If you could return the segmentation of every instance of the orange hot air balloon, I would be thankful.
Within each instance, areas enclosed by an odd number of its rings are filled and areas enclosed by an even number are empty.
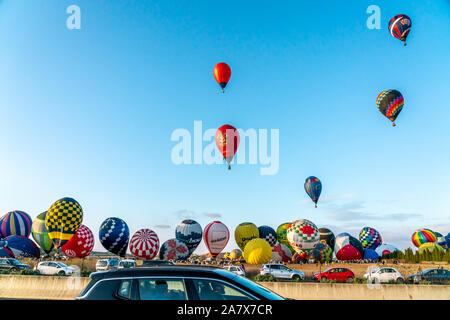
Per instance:
[[[231,70],[229,66],[225,63],[222,62],[215,65],[213,72],[214,76],[215,79],[222,89],[222,92],[224,92],[224,89],[229,81],[231,76]]]
[[[236,152],[239,145],[240,139],[239,132],[233,126],[229,125],[222,125],[217,131],[215,137],[215,141],[218,148],[221,153],[228,164],[228,169],[231,169],[230,163],[232,160]]]

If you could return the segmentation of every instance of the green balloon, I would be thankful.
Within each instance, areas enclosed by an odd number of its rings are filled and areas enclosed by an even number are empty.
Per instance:
[[[47,212],[43,212],[36,217],[32,224],[32,236],[35,241],[46,254],[50,253],[53,247],[53,245],[52,241],[49,237],[48,233],[48,229],[45,226],[45,217]]]

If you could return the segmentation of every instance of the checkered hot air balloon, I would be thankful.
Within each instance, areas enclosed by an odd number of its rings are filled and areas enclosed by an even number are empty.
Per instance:
[[[17,210],[9,212],[0,218],[0,238],[5,238],[12,235],[17,235],[27,237],[29,237],[31,230],[32,220],[30,216],[26,213],[22,211]]]
[[[159,256],[161,260],[179,260],[183,261],[187,259],[189,256],[189,250],[187,246],[182,242],[174,238],[168,240],[161,245]]]
[[[175,230],[175,238],[180,241],[186,244],[189,250],[190,255],[193,253],[200,243],[202,239],[202,229],[201,225],[197,222],[188,218],[187,220],[184,220],[178,224]]]
[[[156,233],[149,229],[141,229],[135,233],[132,237],[130,241],[130,252],[135,256],[146,260],[150,260],[154,258],[158,253],[160,244],[159,239]]]
[[[259,227],[258,228],[259,234],[259,238],[266,240],[271,246],[273,246],[278,243],[277,238],[277,236],[275,230],[269,226],[264,225]]]
[[[319,230],[316,225],[312,222],[305,219],[301,219],[294,222],[288,227],[287,232],[287,238],[290,244],[296,252],[301,253],[308,251],[313,249],[315,245],[319,242],[320,238]]]
[[[45,226],[48,230],[49,237],[52,241],[55,248],[59,248],[69,241],[77,231],[81,225],[83,218],[83,211],[81,206],[75,199],[71,198],[65,197],[52,204],[45,217]]]
[[[428,229],[419,229],[414,232],[412,236],[412,241],[415,246],[418,247],[423,244],[429,242],[436,242],[437,238],[435,233],[432,230]]]
[[[102,245],[106,250],[114,254],[124,257],[128,246],[129,238],[129,229],[127,224],[121,218],[112,217],[107,219],[101,224],[99,232],[99,238]]]
[[[329,245],[323,242],[318,242],[311,251],[309,255],[309,258],[322,263],[332,261],[333,251]]]
[[[290,249],[285,245],[280,243],[278,243],[272,246],[272,261],[280,262],[287,262],[291,261],[292,257],[292,253]]]
[[[45,211],[37,216],[33,221],[31,229],[32,231],[32,236],[35,241],[45,253],[49,254],[53,248],[53,244],[51,239],[50,239],[48,230],[45,226],[45,217],[47,213],[47,211]]]
[[[76,257],[79,258],[83,258],[89,255],[92,251],[94,247],[94,237],[92,232],[86,225],[81,225],[80,227],[73,237],[64,245],[61,248],[63,252],[67,257],[72,258]]]
[[[371,249],[375,250],[382,242],[382,240],[381,236],[379,232],[373,228],[369,227],[365,227],[360,231],[359,238],[359,239],[362,245],[365,249]]]

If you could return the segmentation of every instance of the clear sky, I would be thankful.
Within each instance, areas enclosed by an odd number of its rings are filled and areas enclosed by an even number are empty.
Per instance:
[[[125,220],[133,233],[141,228],[150,228],[157,232],[162,242],[174,236],[175,225],[185,218],[193,218],[203,226],[214,220],[220,220],[228,226],[232,235],[236,226],[245,220],[275,228],[282,223],[304,218],[332,229],[335,233],[348,232],[357,237],[363,226],[372,226],[382,233],[385,242],[404,248],[411,246],[410,237],[415,229],[425,227],[447,234],[450,230],[450,147],[450,1],[266,1],[213,1],[1,0],[0,10],[0,213],[16,210],[26,211],[34,218],[58,199],[67,196],[77,198],[84,210],[84,222],[96,235],[96,250],[102,249],[98,239],[98,228],[106,218],[115,216]],[[225,165],[175,165],[171,160],[171,150],[177,144],[170,139],[173,131],[182,127],[193,133],[194,121],[202,121],[204,128],[216,128],[227,123],[243,129],[279,129],[279,172],[274,175],[260,175],[260,165],[234,165],[230,172]],[[377,95],[385,89],[397,89],[404,95],[405,105],[394,129],[374,105]],[[387,25],[390,18],[400,12],[411,16],[413,27],[405,47],[388,33]],[[324,185],[317,210],[303,189],[304,179],[312,174],[319,177]],[[227,61],[232,70],[231,80],[223,95],[212,74],[214,64]],[[73,3],[81,8],[81,30],[68,30],[66,8]],[[381,10],[381,30],[370,30],[366,26],[368,5],[378,5]],[[236,248],[233,236],[226,249]],[[196,252],[206,252],[203,243]]]

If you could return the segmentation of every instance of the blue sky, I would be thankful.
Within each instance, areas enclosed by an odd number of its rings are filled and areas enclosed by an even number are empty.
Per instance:
[[[276,228],[280,223],[305,218],[336,232],[349,232],[356,237],[363,226],[372,226],[381,232],[386,242],[404,248],[410,246],[410,235],[416,228],[427,227],[446,234],[450,231],[449,211],[450,151],[448,147],[450,108],[450,2],[443,0],[429,2],[417,1],[310,1],[229,1],[225,3],[206,1],[121,1],[44,0],[22,1],[2,0],[0,6],[0,213],[23,209],[34,218],[61,197],[70,196],[78,200],[84,209],[84,222],[97,235],[101,221],[113,216],[124,218],[133,233],[142,227],[156,230],[162,242],[173,237],[176,224],[185,218],[195,218],[203,227],[212,220],[224,221],[233,235],[236,225],[245,221]],[[235,165],[229,172],[224,165],[174,165],[171,160],[171,150],[177,144],[169,139],[173,131],[181,127],[193,131],[194,121],[202,121],[204,128],[217,128],[226,122],[242,129],[280,129],[279,173],[262,177],[259,165]],[[394,129],[374,105],[377,95],[385,89],[397,89],[405,96],[405,106]],[[399,12],[411,17],[413,25],[406,48],[386,30],[389,19]],[[315,209],[303,189],[304,179],[312,174],[319,177],[324,185],[319,208]],[[231,80],[224,95],[211,75],[214,64],[227,61],[232,70]],[[81,8],[81,30],[68,30],[66,8],[73,3]],[[381,30],[371,30],[366,27],[368,5],[378,5],[381,10]],[[233,238],[226,249],[237,247]],[[202,243],[197,252],[206,251]],[[96,249],[103,249],[97,240]]]

